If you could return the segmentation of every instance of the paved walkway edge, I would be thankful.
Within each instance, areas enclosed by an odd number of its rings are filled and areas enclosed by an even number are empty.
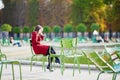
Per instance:
[[[20,60],[18,61],[22,64],[20,65],[30,65],[30,61],[26,60]],[[33,62],[33,66],[42,66],[42,62],[34,61]],[[88,70],[88,65],[82,64],[80,64],[80,69],[84,69]],[[66,62],[65,67],[68,68],[73,68],[73,64],[67,64]],[[90,65],[90,69],[92,70],[96,70],[96,67],[94,65]],[[55,64],[56,69],[57,68],[60,68],[60,65],[59,64]],[[47,62],[45,62],[45,65],[47,65]],[[77,65],[75,67],[77,70]]]

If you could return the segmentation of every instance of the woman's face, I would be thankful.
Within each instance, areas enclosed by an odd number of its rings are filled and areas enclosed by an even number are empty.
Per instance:
[[[41,27],[38,32],[38,34],[41,34],[43,32],[43,28]]]

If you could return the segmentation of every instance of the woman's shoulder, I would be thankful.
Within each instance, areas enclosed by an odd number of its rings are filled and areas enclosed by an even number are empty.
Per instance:
[[[35,31],[33,31],[32,34],[37,34],[37,32]]]

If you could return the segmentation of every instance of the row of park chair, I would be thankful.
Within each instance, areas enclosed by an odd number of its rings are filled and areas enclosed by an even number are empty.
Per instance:
[[[116,47],[109,50],[113,50],[112,55],[111,52],[110,53],[108,49],[105,45],[105,50],[107,51],[99,53],[93,50],[81,49],[81,50],[85,57],[89,59],[88,64],[88,68],[90,73],[89,61],[91,61],[100,71],[100,72],[98,76],[97,80],[99,80],[99,76],[102,74],[100,73],[105,73],[105,72],[109,73],[113,73],[113,79],[111,80],[115,80],[117,75],[120,71],[120,64],[117,62],[116,64],[115,60],[118,59],[118,60],[120,59],[119,54],[120,54],[119,51],[119,47],[116,48]],[[79,59],[78,61],[79,56],[84,56],[82,55],[76,54],[77,50],[77,42],[78,44],[77,40],[79,39],[75,38],[62,38],[60,42],[60,45],[61,49],[59,55],[58,53],[56,54],[50,54],[50,57],[59,57],[61,62],[60,63],[60,67],[61,73],[63,76],[65,69],[65,64],[64,59],[67,57],[73,57],[74,61],[73,68],[73,75],[74,77],[75,69],[76,64],[77,66],[80,74],[80,66]],[[21,65],[19,61],[14,61],[8,60],[5,54],[2,54],[2,52],[0,49],[0,59],[1,67],[0,74],[0,78],[1,80],[2,72],[3,64],[11,64],[12,66],[13,80],[15,80],[14,71],[14,64],[18,64],[19,65],[20,75],[20,80],[22,80]],[[30,70],[32,70],[32,66],[34,57],[37,59],[38,56],[42,56],[42,69],[43,67],[44,71],[46,71],[45,64],[45,60],[47,56],[44,56],[40,54],[41,55],[36,54],[38,55],[35,54],[32,48],[32,40],[30,40],[30,46],[32,54],[31,59]],[[112,58],[113,54],[117,56],[117,59],[116,57]],[[55,44],[50,44],[53,45]],[[111,54],[108,54],[109,53]],[[52,66],[51,67],[52,69]]]
[[[100,71],[99,75],[98,74],[97,80],[99,80],[99,76],[102,74],[100,73],[113,73],[113,77],[112,80],[116,80],[116,77],[119,72],[120,74],[120,64],[118,61],[116,64],[116,60],[120,60],[120,47],[109,48],[109,47],[104,46],[105,50],[106,51],[102,52],[99,53],[95,51],[90,49],[91,50],[87,49],[83,49],[81,50],[85,57],[89,60],[88,62],[88,69],[90,74],[90,65],[89,63],[92,62]],[[78,45],[77,47],[78,39],[76,38],[62,38],[60,41],[60,45],[61,49],[60,54],[50,54],[50,57],[59,57],[61,62],[60,68],[61,70],[61,74],[63,75],[65,68],[64,61],[65,57],[73,57],[74,60],[72,61],[74,61],[73,66],[73,75],[74,77],[75,70],[75,66],[76,64],[80,73],[80,66],[79,59],[78,61],[79,56],[84,56],[82,55],[78,55],[76,54],[77,50]],[[32,46],[31,44],[31,48],[33,55],[32,57],[35,56],[40,56],[33,53],[35,52],[32,50]],[[45,60],[43,60],[43,67],[45,71]],[[31,67],[32,65],[33,58],[31,58]],[[45,57],[47,56],[42,56]],[[116,58],[115,56],[116,54]]]
[[[60,53],[54,54],[53,55],[49,49],[50,55],[51,58],[52,56],[53,60],[54,61],[56,61],[54,59],[56,58],[54,57],[59,57],[60,61],[60,66],[61,74],[63,75],[65,68],[64,61],[65,57],[73,57],[74,58],[73,71],[73,75],[74,77],[75,69],[75,65],[76,63],[80,73],[80,65],[78,59],[78,55],[76,55],[76,52],[77,48],[76,50],[77,46],[77,38],[72,38],[74,39],[70,38],[63,38],[60,42],[61,49]],[[32,48],[32,40],[30,40],[30,46],[32,54],[31,61],[31,71],[32,69],[32,63],[34,59],[35,56],[37,60],[37,56],[41,56],[41,54],[35,54]],[[47,56],[43,56],[42,54],[42,63],[43,61],[42,65],[43,63],[42,68],[45,70],[43,71],[47,71],[45,69],[45,60]],[[56,65],[54,63],[52,64]],[[52,67],[53,66],[49,67],[52,68]],[[50,44],[53,45],[55,44]],[[81,56],[80,54],[79,56]]]
[[[103,73],[113,73],[113,75],[112,80],[116,80],[117,74],[120,73],[120,48],[118,47],[106,47],[105,45],[105,51],[100,53],[97,52],[93,50],[82,49],[82,52],[89,60],[90,61],[100,70],[100,73],[98,75],[97,80],[99,80],[100,75]],[[116,61],[117,59],[117,63]]]
[[[13,80],[15,80],[14,66],[14,65],[18,65],[19,67],[20,76],[20,80],[22,80],[22,74],[21,67],[21,63],[19,61],[15,60],[8,60],[6,55],[2,53],[1,49],[1,45],[0,48],[0,80],[2,80],[2,73],[4,64],[5,64],[7,69],[7,64],[11,64],[12,70],[12,72]]]

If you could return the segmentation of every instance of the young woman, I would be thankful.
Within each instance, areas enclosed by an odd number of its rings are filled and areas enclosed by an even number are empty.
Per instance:
[[[14,45],[18,45],[18,47],[21,47],[21,43],[18,41],[14,41],[13,37],[10,37],[10,42],[14,47]]]
[[[56,52],[54,51],[54,49],[52,48],[52,46],[49,46],[49,45],[44,45],[40,43],[44,39],[43,30],[42,26],[38,25],[35,27],[35,30],[32,32],[32,46],[35,53],[35,54],[43,54],[44,56],[47,56],[48,55],[48,65],[47,65],[47,69],[49,69],[50,71],[54,71],[50,69],[50,62],[52,63],[52,58],[50,59],[50,56],[49,56],[51,54],[49,53],[49,48],[51,51],[52,54],[56,54]],[[60,62],[59,59],[57,57],[55,58],[55,62],[60,64]],[[50,61],[51,60],[51,61]]]

